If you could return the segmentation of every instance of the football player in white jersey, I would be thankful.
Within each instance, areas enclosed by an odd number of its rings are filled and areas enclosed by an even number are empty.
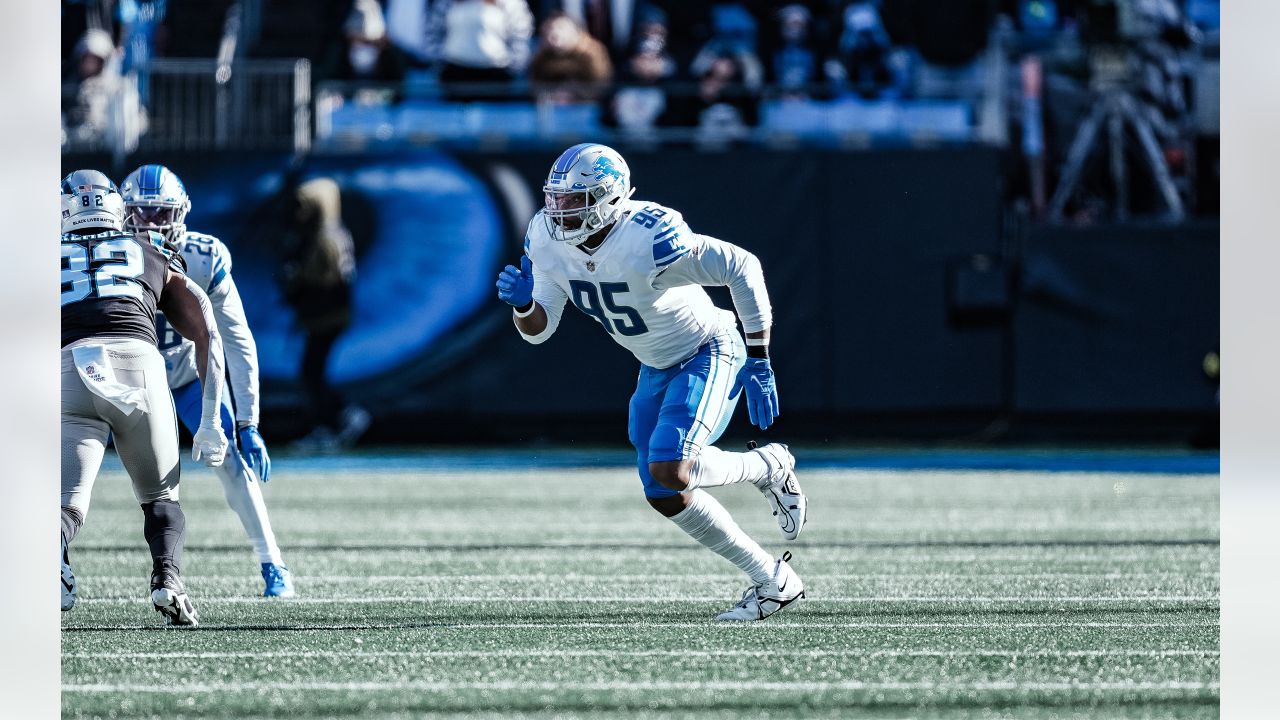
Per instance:
[[[264,442],[257,429],[259,413],[259,387],[256,348],[237,288],[230,274],[232,260],[226,246],[216,237],[188,231],[184,222],[191,203],[181,180],[163,165],[143,165],[128,175],[120,187],[127,208],[126,227],[134,231],[148,230],[162,234],[166,246],[183,260],[186,274],[208,294],[222,340],[230,379],[222,404],[222,428],[233,444],[238,440],[239,452],[229,452],[227,461],[215,471],[221,481],[228,504],[238,516],[256,552],[265,586],[264,597],[293,597],[296,593],[292,578],[277,545],[259,484],[270,480],[271,462]],[[162,313],[156,313],[156,327],[177,414],[190,430],[198,416],[199,387],[195,380],[192,343],[177,335]]]
[[[515,325],[525,340],[541,344],[555,332],[567,300],[596,321],[642,364],[635,392],[630,401],[629,430],[647,502],[687,534],[746,573],[752,583],[738,604],[718,616],[719,621],[760,620],[804,598],[804,584],[788,564],[789,552],[777,560],[748,536],[705,488],[744,482],[752,483],[768,501],[785,538],[794,539],[803,529],[808,504],[794,473],[795,460],[785,445],[774,443],[743,453],[723,451],[711,445],[723,432],[744,389],[752,423],[766,430],[780,410],[768,350],[772,314],[760,263],[751,253],[724,241],[694,233],[677,211],[654,203],[631,200],[630,172],[623,158],[610,147],[589,143],[568,148],[554,163],[544,187],[544,206],[529,223],[520,267],[506,266],[497,280],[499,298],[513,306]],[[739,336],[733,312],[716,308],[702,286],[728,286],[746,337]]]

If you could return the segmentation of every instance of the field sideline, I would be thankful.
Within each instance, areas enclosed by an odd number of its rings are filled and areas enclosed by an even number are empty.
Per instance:
[[[329,459],[279,457],[264,493],[301,598],[265,602],[252,553],[214,475],[185,460],[182,499],[189,519],[185,576],[204,625],[196,631],[165,631],[146,599],[148,563],[138,510],[117,462],[108,459],[86,524],[71,552],[82,600],[62,621],[63,712],[65,717],[491,717],[503,712],[546,718],[676,713],[685,718],[740,718],[746,713],[812,717],[938,718],[1217,717],[1220,690],[1218,476],[1193,463],[1158,473],[1117,462],[1127,472],[1009,470],[854,467],[799,456],[801,480],[811,499],[810,523],[800,541],[784,544],[760,494],[746,485],[713,490],[743,527],[773,552],[790,549],[811,598],[799,608],[758,624],[724,626],[710,619],[735,601],[746,584],[733,567],[705,551],[645,505],[633,468],[618,465],[619,453],[540,451],[523,464],[518,453],[363,454]]]

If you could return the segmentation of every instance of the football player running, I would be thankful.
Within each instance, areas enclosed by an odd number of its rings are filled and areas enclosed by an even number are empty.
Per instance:
[[[208,298],[198,286],[171,265],[171,257],[158,234],[124,232],[124,203],[113,182],[99,171],[80,170],[67,175],[61,183],[61,473],[62,611],[73,608],[78,588],[69,563],[68,548],[85,519],[107,440],[111,434],[143,512],[143,532],[153,558],[150,600],[171,626],[196,626],[197,612],[181,581],[180,566],[185,537],[185,517],[178,501],[180,466],[173,402],[164,385],[164,363],[156,347],[155,312],[163,309],[175,329],[193,342],[196,370],[200,380],[199,419],[194,432],[193,457],[214,468],[223,462],[228,443],[218,423],[219,402],[223,389],[222,347]]]
[[[247,321],[239,293],[230,273],[232,262],[228,249],[218,238],[188,230],[184,222],[192,204],[181,180],[166,167],[152,164],[139,167],[127,176],[121,187],[127,213],[125,223],[128,230],[160,233],[167,248],[182,260],[186,274],[208,295],[223,344],[230,382],[221,402],[221,423],[224,432],[238,448],[216,472],[222,484],[226,501],[238,517],[254,548],[265,585],[264,597],[292,597],[296,594],[292,578],[276,542],[259,483],[270,480],[271,461],[259,429],[259,387],[256,345]],[[176,331],[163,312],[156,315],[156,331],[179,418],[193,433],[200,418],[200,390],[196,382],[196,348]]]
[[[780,411],[768,350],[772,314],[760,263],[751,253],[729,243],[693,232],[677,211],[654,203],[631,200],[630,174],[624,159],[610,147],[587,143],[568,148],[554,163],[544,187],[544,206],[529,223],[520,267],[507,266],[497,278],[498,298],[513,306],[515,325],[525,340],[538,345],[555,333],[567,300],[594,319],[642,364],[629,411],[629,433],[648,504],[690,536],[746,573],[751,584],[738,604],[716,617],[726,621],[761,620],[803,599],[804,585],[788,563],[789,553],[776,560],[743,531],[705,488],[749,481],[766,497],[786,540],[797,537],[805,524],[807,503],[794,474],[795,460],[785,445],[774,443],[743,453],[723,451],[711,445],[725,429],[744,389],[752,424],[766,430]],[[714,306],[703,286],[728,286],[747,339],[738,335],[734,314]]]

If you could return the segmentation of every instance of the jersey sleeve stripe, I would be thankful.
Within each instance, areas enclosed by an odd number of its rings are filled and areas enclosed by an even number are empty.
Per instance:
[[[211,280],[208,289],[210,291],[219,286],[220,283],[226,278],[228,273],[225,268],[219,268]]]
[[[662,241],[673,234],[677,232],[678,228],[676,227],[670,227],[654,236],[654,240],[655,244]]]
[[[668,231],[663,239],[656,241],[653,246],[653,259],[660,266],[666,264],[689,251],[680,233],[673,230]]]
[[[689,248],[682,245],[673,250],[675,251],[663,257],[655,260],[655,265],[658,267],[665,267],[689,252]]]

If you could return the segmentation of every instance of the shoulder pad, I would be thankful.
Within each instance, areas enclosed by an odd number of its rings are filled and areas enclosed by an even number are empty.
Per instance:
[[[547,229],[542,210],[539,210],[530,221],[525,234],[523,242],[524,253],[528,255],[531,251],[545,247],[551,240]]]
[[[189,274],[209,292],[218,287],[229,275],[231,268],[230,254],[225,245],[215,236],[188,231],[184,234],[181,246],[181,252],[189,269]]]

